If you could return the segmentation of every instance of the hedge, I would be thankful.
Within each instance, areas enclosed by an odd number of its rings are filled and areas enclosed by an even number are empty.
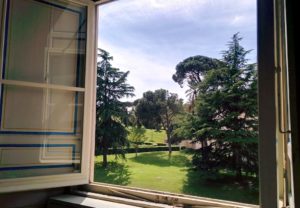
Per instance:
[[[169,150],[168,147],[164,146],[165,147],[159,146],[155,146],[157,147],[144,147],[138,148],[138,153],[147,152],[163,151],[167,151]],[[122,153],[121,152],[123,151],[125,153],[135,153],[135,148],[129,148],[121,150],[119,149],[110,149],[108,150],[108,154]],[[179,151],[180,149],[180,147],[178,146],[172,146],[172,151]],[[181,147],[181,150],[186,149],[183,147]]]

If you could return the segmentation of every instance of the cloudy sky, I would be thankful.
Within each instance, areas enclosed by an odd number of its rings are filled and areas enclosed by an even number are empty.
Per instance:
[[[178,93],[181,98],[185,98],[185,94],[186,88],[180,88],[179,85],[172,80],[172,76],[175,72],[175,68],[178,63],[188,57],[198,55],[203,55],[215,58],[222,58],[221,51],[227,49],[226,45],[234,33],[239,32],[243,39],[241,43],[246,50],[253,49],[248,58],[250,62],[256,62],[256,0],[119,0],[99,7],[99,28],[98,47],[108,51],[114,57],[113,66],[119,68],[123,71],[130,71],[128,82],[135,87],[135,97],[128,100],[133,100],[141,97],[144,91],[163,88],[175,93]]]

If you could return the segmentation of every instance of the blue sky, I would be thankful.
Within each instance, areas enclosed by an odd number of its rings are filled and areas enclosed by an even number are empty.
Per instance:
[[[113,66],[119,68],[123,71],[130,71],[128,82],[135,87],[135,97],[128,100],[133,100],[141,97],[143,92],[162,88],[178,94],[180,97],[185,99],[185,92],[187,88],[182,88],[172,80],[172,76],[175,72],[175,68],[178,63],[188,57],[198,55],[203,55],[215,58],[222,58],[221,51],[227,49],[226,45],[234,33],[239,32],[243,39],[241,43],[246,50],[252,49],[253,50],[248,57],[250,62],[256,62],[256,0],[120,0],[115,2],[103,5],[99,7],[99,28],[98,47],[107,50],[114,57]]]

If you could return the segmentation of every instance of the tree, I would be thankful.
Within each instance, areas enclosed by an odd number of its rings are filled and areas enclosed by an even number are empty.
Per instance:
[[[166,132],[167,136],[167,140],[169,151],[169,155],[171,155],[172,149],[171,145],[173,141],[172,140],[172,135],[174,124],[174,120],[177,114],[181,112],[183,108],[183,103],[182,99],[179,99],[177,94],[171,93],[164,89],[154,90],[154,92],[148,91],[143,94],[143,98],[139,99],[136,103],[137,103],[136,108],[136,115],[138,119],[144,126],[148,126],[150,120],[154,126],[162,126]]]
[[[137,156],[139,145],[143,143],[146,139],[145,132],[146,134],[146,129],[144,127],[140,126],[132,126],[129,131],[128,140],[134,145],[136,156]]]
[[[123,122],[128,115],[126,107],[126,103],[120,101],[121,98],[126,97],[133,96],[134,88],[127,83],[127,77],[130,71],[124,72],[121,71],[117,68],[112,67],[110,62],[113,58],[109,53],[102,49],[98,49],[99,53],[98,56],[101,60],[97,65],[97,92],[96,115],[96,149],[101,151],[103,155],[103,166],[106,167],[107,165],[107,159],[108,149],[111,148],[117,149],[118,148],[122,149],[124,146],[128,145],[127,135],[128,133],[125,126]]]
[[[199,84],[201,83],[203,78],[207,72],[213,69],[219,68],[223,63],[220,61],[216,59],[211,58],[204,56],[199,55],[191,57],[190,57],[177,64],[176,68],[176,72],[172,77],[174,81],[178,83],[182,88],[185,81],[190,89],[187,92],[190,100],[189,111],[193,111],[195,99],[197,95],[198,91]]]
[[[149,129],[153,129],[160,130],[161,128],[161,118],[160,113],[161,107],[159,102],[157,102],[158,100],[157,93],[155,93],[151,91],[148,91],[143,93],[143,98],[134,101],[135,108],[134,111],[136,119],[136,124],[140,124]]]
[[[196,113],[188,119],[185,125],[187,126],[184,133],[201,142],[208,140],[208,144],[203,146],[193,157],[193,163],[200,169],[210,171],[216,171],[223,169],[234,171],[237,177],[241,177],[243,172],[257,174],[258,169],[257,156],[258,119],[257,108],[257,72],[254,64],[247,64],[246,55],[251,51],[246,51],[240,44],[241,38],[238,33],[233,35],[232,39],[228,45],[228,50],[223,51],[223,61],[225,65],[216,69],[208,71],[203,77],[203,79],[198,88],[199,92],[196,103]]]

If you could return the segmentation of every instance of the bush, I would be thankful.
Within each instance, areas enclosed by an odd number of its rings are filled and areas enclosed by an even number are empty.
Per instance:
[[[164,146],[165,147],[159,146],[155,147],[144,147],[138,148],[138,152],[140,153],[143,152],[147,152],[164,151],[168,151],[168,147]],[[108,150],[108,154],[114,154],[118,153],[117,154],[122,151],[124,151],[126,153],[135,153],[135,148],[129,148],[121,150],[119,149],[110,149]],[[180,147],[178,146],[172,146],[172,151],[179,151],[180,149]],[[183,146],[181,149],[185,149]]]
[[[142,144],[147,145],[157,145],[155,143],[151,142],[145,142]]]

